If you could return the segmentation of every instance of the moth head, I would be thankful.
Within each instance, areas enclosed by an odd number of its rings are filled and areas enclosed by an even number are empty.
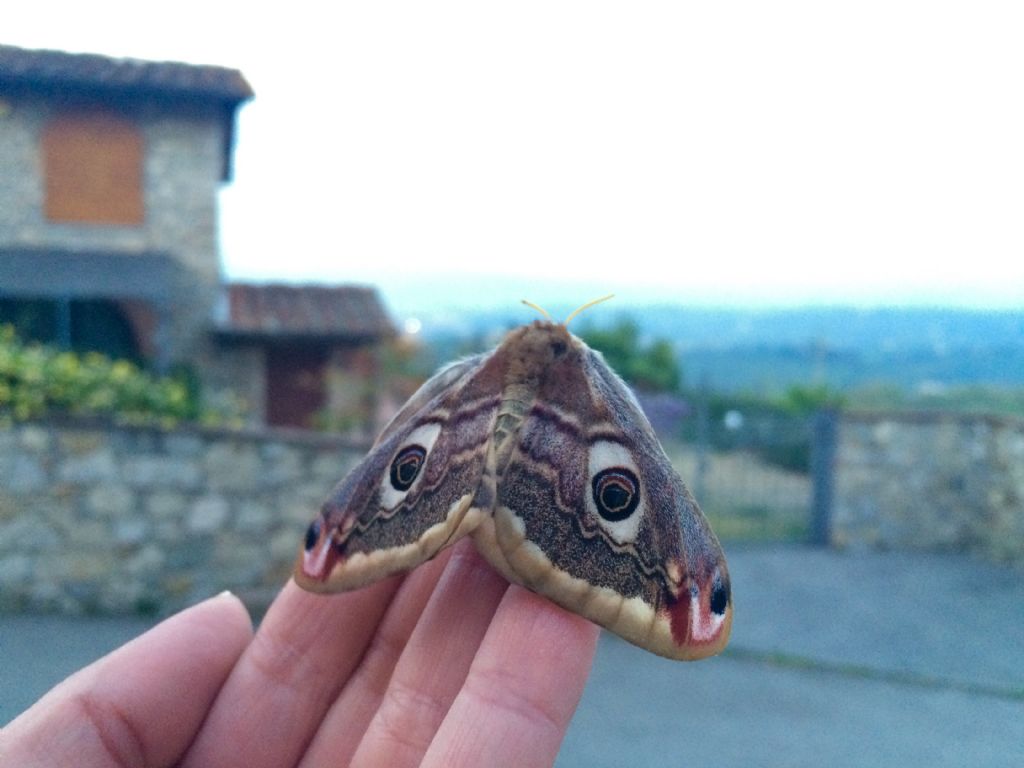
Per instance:
[[[578,361],[584,347],[583,343],[569,332],[564,325],[539,320],[529,325],[518,328],[510,332],[499,351],[503,349],[507,351],[507,368],[506,376],[515,380],[528,380],[536,375],[537,371],[543,370],[555,378],[559,377],[557,366]]]

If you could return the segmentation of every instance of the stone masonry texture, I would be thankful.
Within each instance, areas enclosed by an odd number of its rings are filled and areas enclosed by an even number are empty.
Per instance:
[[[229,588],[258,609],[286,582],[306,526],[333,487],[364,454],[368,446],[310,433],[227,432],[186,429],[173,431],[83,423],[39,423],[0,427],[0,610],[56,611],[75,614],[96,613],[169,612]]]
[[[76,614],[97,613],[170,612],[228,588],[259,611],[287,579],[306,526],[332,488],[365,453],[369,445],[313,433],[258,430],[235,432],[183,428],[169,431],[65,420],[0,426],[0,611],[53,611]],[[839,427],[831,540],[835,546],[972,552],[992,560],[1024,565],[1024,422],[999,418],[922,414],[844,414]]]
[[[969,551],[995,561],[1024,565],[1024,421],[1007,418],[945,414],[851,414],[844,414],[839,429],[835,473],[836,489],[832,523],[832,542],[839,546],[869,545],[878,548],[941,551]]]

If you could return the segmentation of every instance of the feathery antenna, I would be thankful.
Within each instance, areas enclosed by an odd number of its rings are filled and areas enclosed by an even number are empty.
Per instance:
[[[578,315],[589,308],[613,298],[615,294],[610,294],[591,301],[578,308],[569,315],[563,323],[565,327]]]
[[[578,308],[571,313],[561,325],[567,327],[571,320],[584,311],[598,304],[609,300],[614,297],[614,293],[591,301]],[[555,322],[548,312],[538,305],[525,299],[521,299],[523,304],[539,312],[546,319],[550,322]]]
[[[541,307],[536,304],[529,301],[525,299],[521,299],[522,303],[527,306],[537,311],[543,315],[547,320],[553,322],[553,320],[548,312]]]

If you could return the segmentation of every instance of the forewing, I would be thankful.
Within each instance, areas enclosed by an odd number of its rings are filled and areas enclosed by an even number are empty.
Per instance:
[[[698,506],[671,465],[633,395],[599,355],[574,338],[578,353],[553,364],[541,381],[537,397],[524,419],[511,460],[499,479],[494,517],[473,534],[482,550],[505,575],[655,653],[674,658],[700,658],[720,651],[728,639],[732,609],[728,574],[721,548]]]
[[[295,580],[306,589],[322,592],[341,591],[363,586],[393,573],[413,568],[477,526],[481,512],[471,504],[480,479],[500,396],[500,377],[491,355],[480,355],[444,369],[421,387],[384,431],[368,455],[337,485],[310,526],[294,572]]]

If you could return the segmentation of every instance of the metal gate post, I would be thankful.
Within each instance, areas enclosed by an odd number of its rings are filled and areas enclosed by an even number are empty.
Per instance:
[[[839,415],[836,409],[823,409],[814,414],[812,427],[811,464],[812,489],[811,512],[811,543],[821,546],[828,546],[831,542],[831,524],[835,477],[835,462]]]

